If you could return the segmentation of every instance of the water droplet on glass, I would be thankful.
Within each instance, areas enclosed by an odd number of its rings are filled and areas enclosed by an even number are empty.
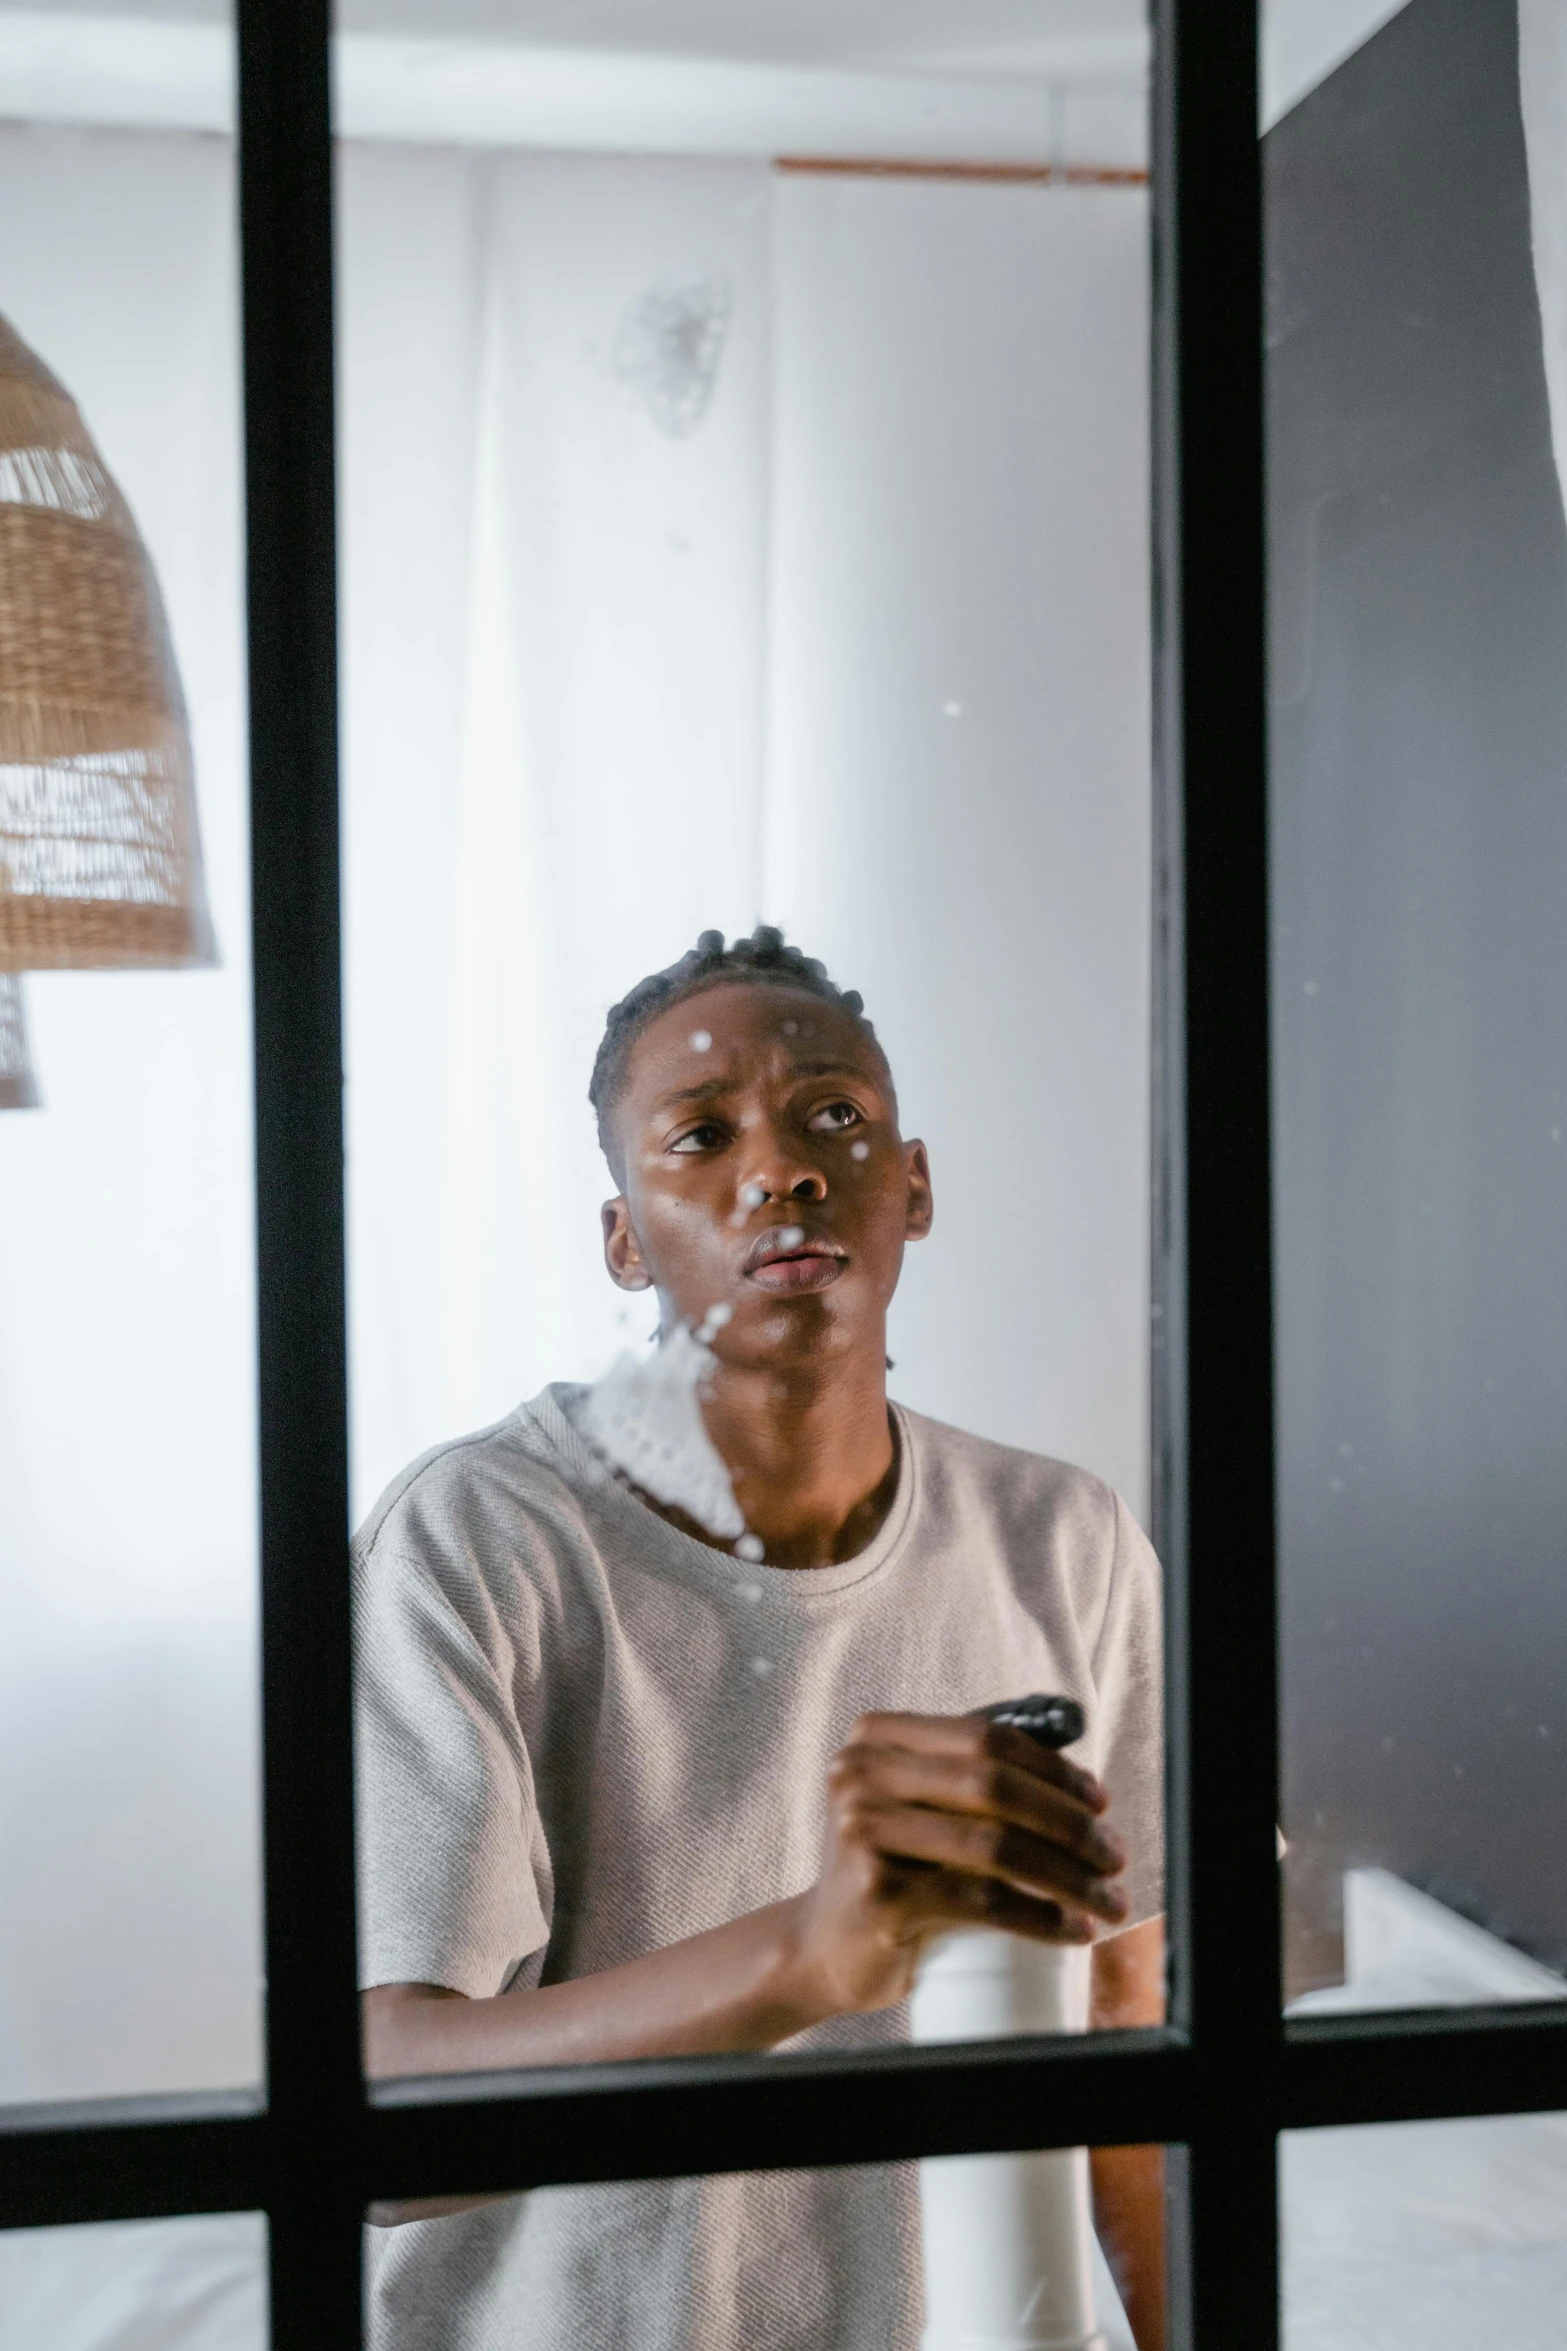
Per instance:
[[[761,1185],[753,1182],[743,1186],[739,1196],[743,1207],[749,1210],[760,1207],[765,1199],[765,1190]]]
[[[792,1020],[787,1020],[782,1023],[781,1034],[791,1037],[798,1034],[798,1023]]]
[[[733,1310],[727,1302],[719,1301],[713,1304],[695,1334],[697,1342],[702,1345],[708,1345],[715,1335],[730,1322]]]
[[[1345,1482],[1342,1478],[1335,1476],[1329,1480],[1330,1490],[1336,1493],[1343,1493],[1345,1489]]]
[[[785,1251],[796,1249],[801,1245],[805,1237],[803,1228],[791,1225],[780,1228],[774,1237],[777,1247]]]
[[[710,1050],[712,1045],[712,1038],[710,1033],[701,1028],[691,1033],[689,1040],[690,1048],[699,1053],[704,1053]]]
[[[1314,980],[1308,980],[1303,985],[1303,992],[1308,996],[1315,996],[1319,991],[1318,983]]]
[[[963,706],[961,702],[954,700],[947,700],[942,705],[943,715],[950,719],[960,717],[962,713]]]
[[[748,1532],[739,1537],[735,1545],[735,1552],[738,1557],[754,1563],[761,1562],[765,1557],[765,1546],[759,1537],[752,1533]]]
[[[751,1660],[751,1672],[759,1678],[765,1678],[773,1672],[773,1661],[764,1657],[756,1657]]]
[[[737,1595],[742,1601],[750,1603],[760,1602],[763,1596],[762,1586],[750,1583],[746,1583],[737,1587]]]
[[[856,1161],[862,1162],[869,1158],[870,1146],[865,1140],[857,1140],[850,1146],[850,1157]]]

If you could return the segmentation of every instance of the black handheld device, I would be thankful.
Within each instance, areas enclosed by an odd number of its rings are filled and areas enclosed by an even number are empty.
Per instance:
[[[1021,1729],[1048,1749],[1061,1750],[1081,1740],[1085,1729],[1085,1715],[1081,1705],[1070,1697],[1035,1693],[1019,1698],[1000,1702],[978,1710],[987,1719]]]

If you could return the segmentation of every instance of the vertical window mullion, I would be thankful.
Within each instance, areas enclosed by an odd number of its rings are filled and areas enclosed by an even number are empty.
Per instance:
[[[1165,1290],[1160,1487],[1172,1581],[1172,1911],[1176,2012],[1193,2034],[1202,2084],[1191,2144],[1175,2172],[1190,2233],[1179,2316],[1200,2351],[1268,2351],[1278,2340],[1276,2161],[1281,2042],[1277,1863],[1277,1730],[1271,1305],[1261,215],[1255,0],[1158,0],[1155,12],[1154,200],[1160,775],[1165,806],[1162,1071],[1170,1168],[1161,1187]]]
[[[361,2337],[338,859],[329,0],[238,0],[255,1035],[267,2010],[273,2351],[356,2351]]]

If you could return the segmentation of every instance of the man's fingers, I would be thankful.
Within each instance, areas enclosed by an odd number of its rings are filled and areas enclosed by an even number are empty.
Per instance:
[[[1109,1795],[1095,1775],[1014,1726],[991,1722],[980,1717],[873,1713],[860,1716],[850,1731],[845,1750],[858,1748],[901,1749],[912,1753],[963,1758],[985,1757],[1010,1763],[1022,1772],[1063,1790],[1096,1814],[1108,1809]]]
[[[1127,1902],[1120,1890],[1068,1852],[1011,1823],[912,1805],[860,1807],[857,1826],[878,1852],[896,1858],[919,1861],[1008,1885],[1024,1896],[1074,1903],[1115,1925],[1126,1916]]]
[[[1126,1866],[1127,1854],[1119,1836],[1073,1795],[1006,1760],[984,1755],[953,1754],[888,1747],[855,1749],[859,1785],[875,1800],[925,1806],[1006,1821],[1074,1854],[1096,1875],[1114,1875]]]
[[[969,1925],[999,1928],[1048,1944],[1077,1946],[1094,1941],[1094,1921],[1081,1910],[1054,1900],[1026,1895],[1000,1881],[932,1867],[910,1868],[900,1881],[899,1892],[908,1918],[949,1927]]]

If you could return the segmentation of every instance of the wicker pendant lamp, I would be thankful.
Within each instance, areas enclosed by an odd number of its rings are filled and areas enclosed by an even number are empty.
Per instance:
[[[20,980],[14,975],[0,973],[0,1111],[38,1107],[39,1096],[32,1068]]]
[[[0,969],[170,967],[215,960],[201,868],[188,729],[156,576],[125,501],[106,469],[71,397],[8,325],[0,319]]]

